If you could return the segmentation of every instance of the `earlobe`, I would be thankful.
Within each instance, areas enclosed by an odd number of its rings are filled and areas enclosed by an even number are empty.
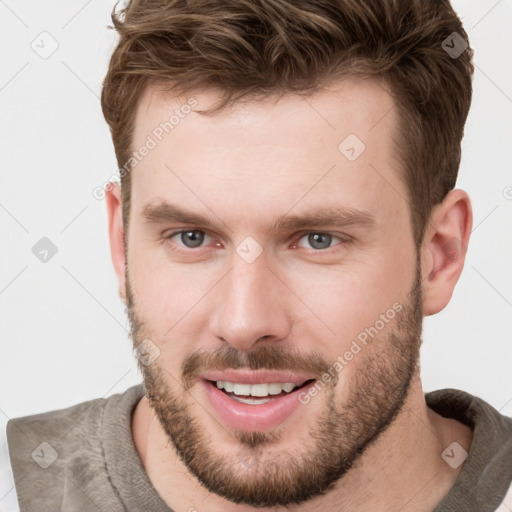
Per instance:
[[[111,181],[106,188],[106,201],[107,207],[110,247],[112,260],[115,271],[118,278],[119,288],[119,293],[122,300],[126,305],[125,286],[125,277],[126,267],[124,241],[124,230],[122,214],[122,202],[121,189],[119,184]]]
[[[434,208],[426,230],[422,248],[423,309],[426,316],[437,313],[446,307],[450,300],[454,289],[462,271],[472,226],[472,214],[471,203],[467,193],[461,190],[452,190],[439,205]]]

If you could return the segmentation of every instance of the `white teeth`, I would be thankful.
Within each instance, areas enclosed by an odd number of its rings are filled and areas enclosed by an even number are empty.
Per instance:
[[[230,382],[223,382],[225,391],[229,392],[233,392],[235,387],[234,383]]]
[[[249,384],[242,384],[234,383],[234,387],[233,392],[236,395],[242,395],[247,396],[251,394],[251,385]]]
[[[287,393],[291,392],[297,387],[301,386],[304,382],[294,383],[270,383],[246,384],[236,383],[224,381],[216,381],[217,388],[222,389],[230,393],[241,396],[266,397],[270,395],[278,395],[283,391]],[[247,403],[252,403],[255,401],[248,401],[238,400]],[[257,403],[265,403],[266,401],[257,400]]]
[[[261,397],[265,397],[268,396],[269,392],[268,387],[270,386],[267,384],[264,383],[260,384],[254,384],[250,386],[250,392],[251,396]]]
[[[270,395],[276,395],[282,392],[282,386],[281,384],[273,383],[268,385]]]

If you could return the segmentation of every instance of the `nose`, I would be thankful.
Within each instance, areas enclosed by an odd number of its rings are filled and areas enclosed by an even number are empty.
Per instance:
[[[263,340],[276,342],[287,338],[291,328],[290,311],[287,307],[287,297],[285,293],[283,284],[268,267],[266,258],[262,255],[252,263],[247,262],[234,253],[231,270],[215,290],[214,304],[220,305],[214,311],[211,321],[211,327],[214,337],[240,350],[249,350],[257,343]]]

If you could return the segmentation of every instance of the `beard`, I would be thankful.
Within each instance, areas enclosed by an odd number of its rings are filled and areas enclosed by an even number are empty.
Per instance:
[[[336,391],[337,375],[313,401],[324,399],[325,405],[305,438],[297,439],[292,454],[278,447],[283,436],[289,441],[293,431],[252,432],[242,431],[230,432],[235,442],[232,454],[222,454],[215,450],[215,434],[208,432],[216,421],[211,417],[210,428],[198,421],[191,411],[195,401],[189,391],[194,386],[194,378],[204,371],[245,368],[254,369],[287,370],[321,376],[333,365],[320,354],[301,353],[277,344],[262,345],[249,351],[238,350],[231,346],[225,346],[212,352],[192,351],[181,364],[181,382],[155,361],[149,365],[138,362],[147,399],[169,441],[189,471],[208,490],[232,502],[257,507],[269,507],[299,504],[328,492],[352,467],[361,456],[387,429],[402,410],[418,365],[423,317],[420,265],[417,261],[415,282],[401,311],[396,313],[395,323],[387,326],[388,335],[372,339],[357,358],[358,367],[350,381],[346,381],[343,398]],[[127,270],[126,275],[127,312],[131,328],[130,335],[136,348],[145,338],[146,327],[134,310],[135,302]]]

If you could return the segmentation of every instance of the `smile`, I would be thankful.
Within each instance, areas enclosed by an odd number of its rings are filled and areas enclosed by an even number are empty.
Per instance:
[[[314,384],[315,380],[306,376],[294,376],[290,374],[276,374],[253,371],[254,372],[239,373],[232,371],[222,375],[211,374],[203,376],[199,383],[215,415],[223,425],[239,430],[250,431],[264,431],[273,430],[281,424],[301,406],[298,399],[299,393]]]

